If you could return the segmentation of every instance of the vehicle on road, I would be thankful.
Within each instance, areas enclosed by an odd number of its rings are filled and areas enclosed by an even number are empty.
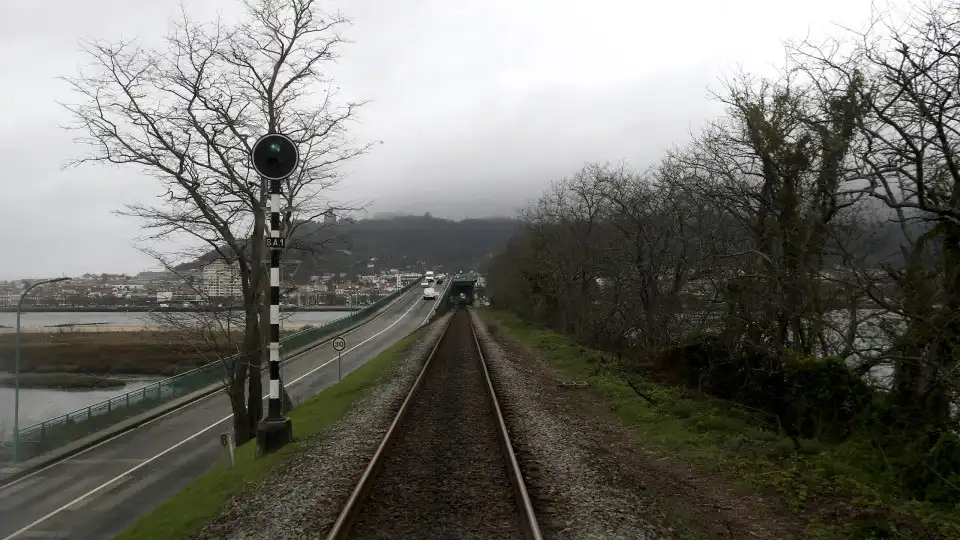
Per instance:
[[[429,287],[424,290],[423,297],[424,300],[435,300],[437,296],[437,292],[433,287]]]
[[[421,282],[420,286],[423,287],[429,287],[429,285],[428,281],[425,280]]]

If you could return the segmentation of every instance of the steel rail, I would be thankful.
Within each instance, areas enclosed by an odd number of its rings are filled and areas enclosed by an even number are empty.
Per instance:
[[[450,317],[446,323],[439,338],[434,345],[410,390],[404,399],[397,414],[388,429],[381,442],[343,508],[327,537],[328,540],[339,540],[347,537],[364,500],[372,487],[377,474],[382,466],[383,459],[388,448],[395,438],[398,431],[398,427],[406,416],[410,408],[416,393],[420,386],[431,363],[451,324],[454,317]]]
[[[437,341],[434,345],[410,390],[405,397],[395,417],[370,461],[347,501],[328,535],[326,540],[345,540],[350,534],[352,525],[373,485],[388,450],[396,437],[398,429],[408,412],[436,353],[446,336],[456,312],[447,321]],[[510,440],[505,421],[498,403],[496,394],[471,317],[470,328],[474,344],[479,355],[486,383],[488,398],[492,400],[492,405],[497,425],[498,437],[504,456],[524,526],[526,527],[525,536],[532,540],[543,540],[537,520]]]
[[[542,540],[540,529],[525,482],[511,442],[505,419],[502,412],[482,348],[477,337],[476,330],[470,311],[467,309],[473,341],[478,352],[490,400],[496,419],[500,443],[503,450],[510,479],[516,495],[516,500],[521,517],[526,529],[524,532],[526,537],[531,540]]]

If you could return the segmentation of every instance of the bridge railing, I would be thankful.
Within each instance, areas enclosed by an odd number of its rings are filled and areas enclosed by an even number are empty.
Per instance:
[[[20,429],[18,460],[23,461],[58,448],[176,399],[225,381],[239,355],[223,359],[219,359],[189,371],[154,382],[143,387],[81,409]],[[296,354],[314,343],[335,337],[339,333],[373,314],[419,284],[418,280],[381,298],[357,311],[315,327],[304,330],[282,339],[281,355],[287,357]],[[0,462],[12,460],[12,441],[9,453],[0,449]]]

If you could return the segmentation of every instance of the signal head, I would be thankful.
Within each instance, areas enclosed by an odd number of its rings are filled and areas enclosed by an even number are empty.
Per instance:
[[[262,137],[254,144],[251,153],[253,168],[264,178],[270,180],[280,180],[286,178],[292,174],[298,164],[299,156],[296,144],[287,136],[280,134],[269,134]]]

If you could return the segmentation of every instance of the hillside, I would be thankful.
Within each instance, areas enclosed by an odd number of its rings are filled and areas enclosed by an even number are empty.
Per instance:
[[[305,249],[290,250],[287,258],[302,260],[295,274],[297,281],[328,272],[364,273],[374,270],[405,267],[421,263],[426,267],[449,271],[475,268],[492,255],[502,251],[515,230],[516,220],[501,218],[468,219],[457,221],[427,216],[398,216],[387,219],[367,219],[354,222],[342,222],[335,225],[310,222],[300,225],[290,246],[301,246]],[[200,266],[207,256],[197,261],[183,265],[182,269]],[[374,264],[374,268],[368,269],[366,264]]]
[[[428,216],[394,216],[331,224],[310,222],[299,225],[286,259],[302,261],[294,274],[297,282],[328,272],[346,272],[355,274],[392,268],[404,268],[418,265],[443,271],[478,269],[493,255],[502,252],[516,231],[517,220],[507,218],[490,218],[453,220]],[[899,223],[885,222],[871,232],[855,234],[858,239],[851,249],[871,267],[883,262],[899,265],[903,260],[898,250],[902,236]],[[195,268],[213,258],[212,253],[195,261],[177,267],[182,269]],[[914,236],[928,228],[928,224],[910,222],[907,227]]]

